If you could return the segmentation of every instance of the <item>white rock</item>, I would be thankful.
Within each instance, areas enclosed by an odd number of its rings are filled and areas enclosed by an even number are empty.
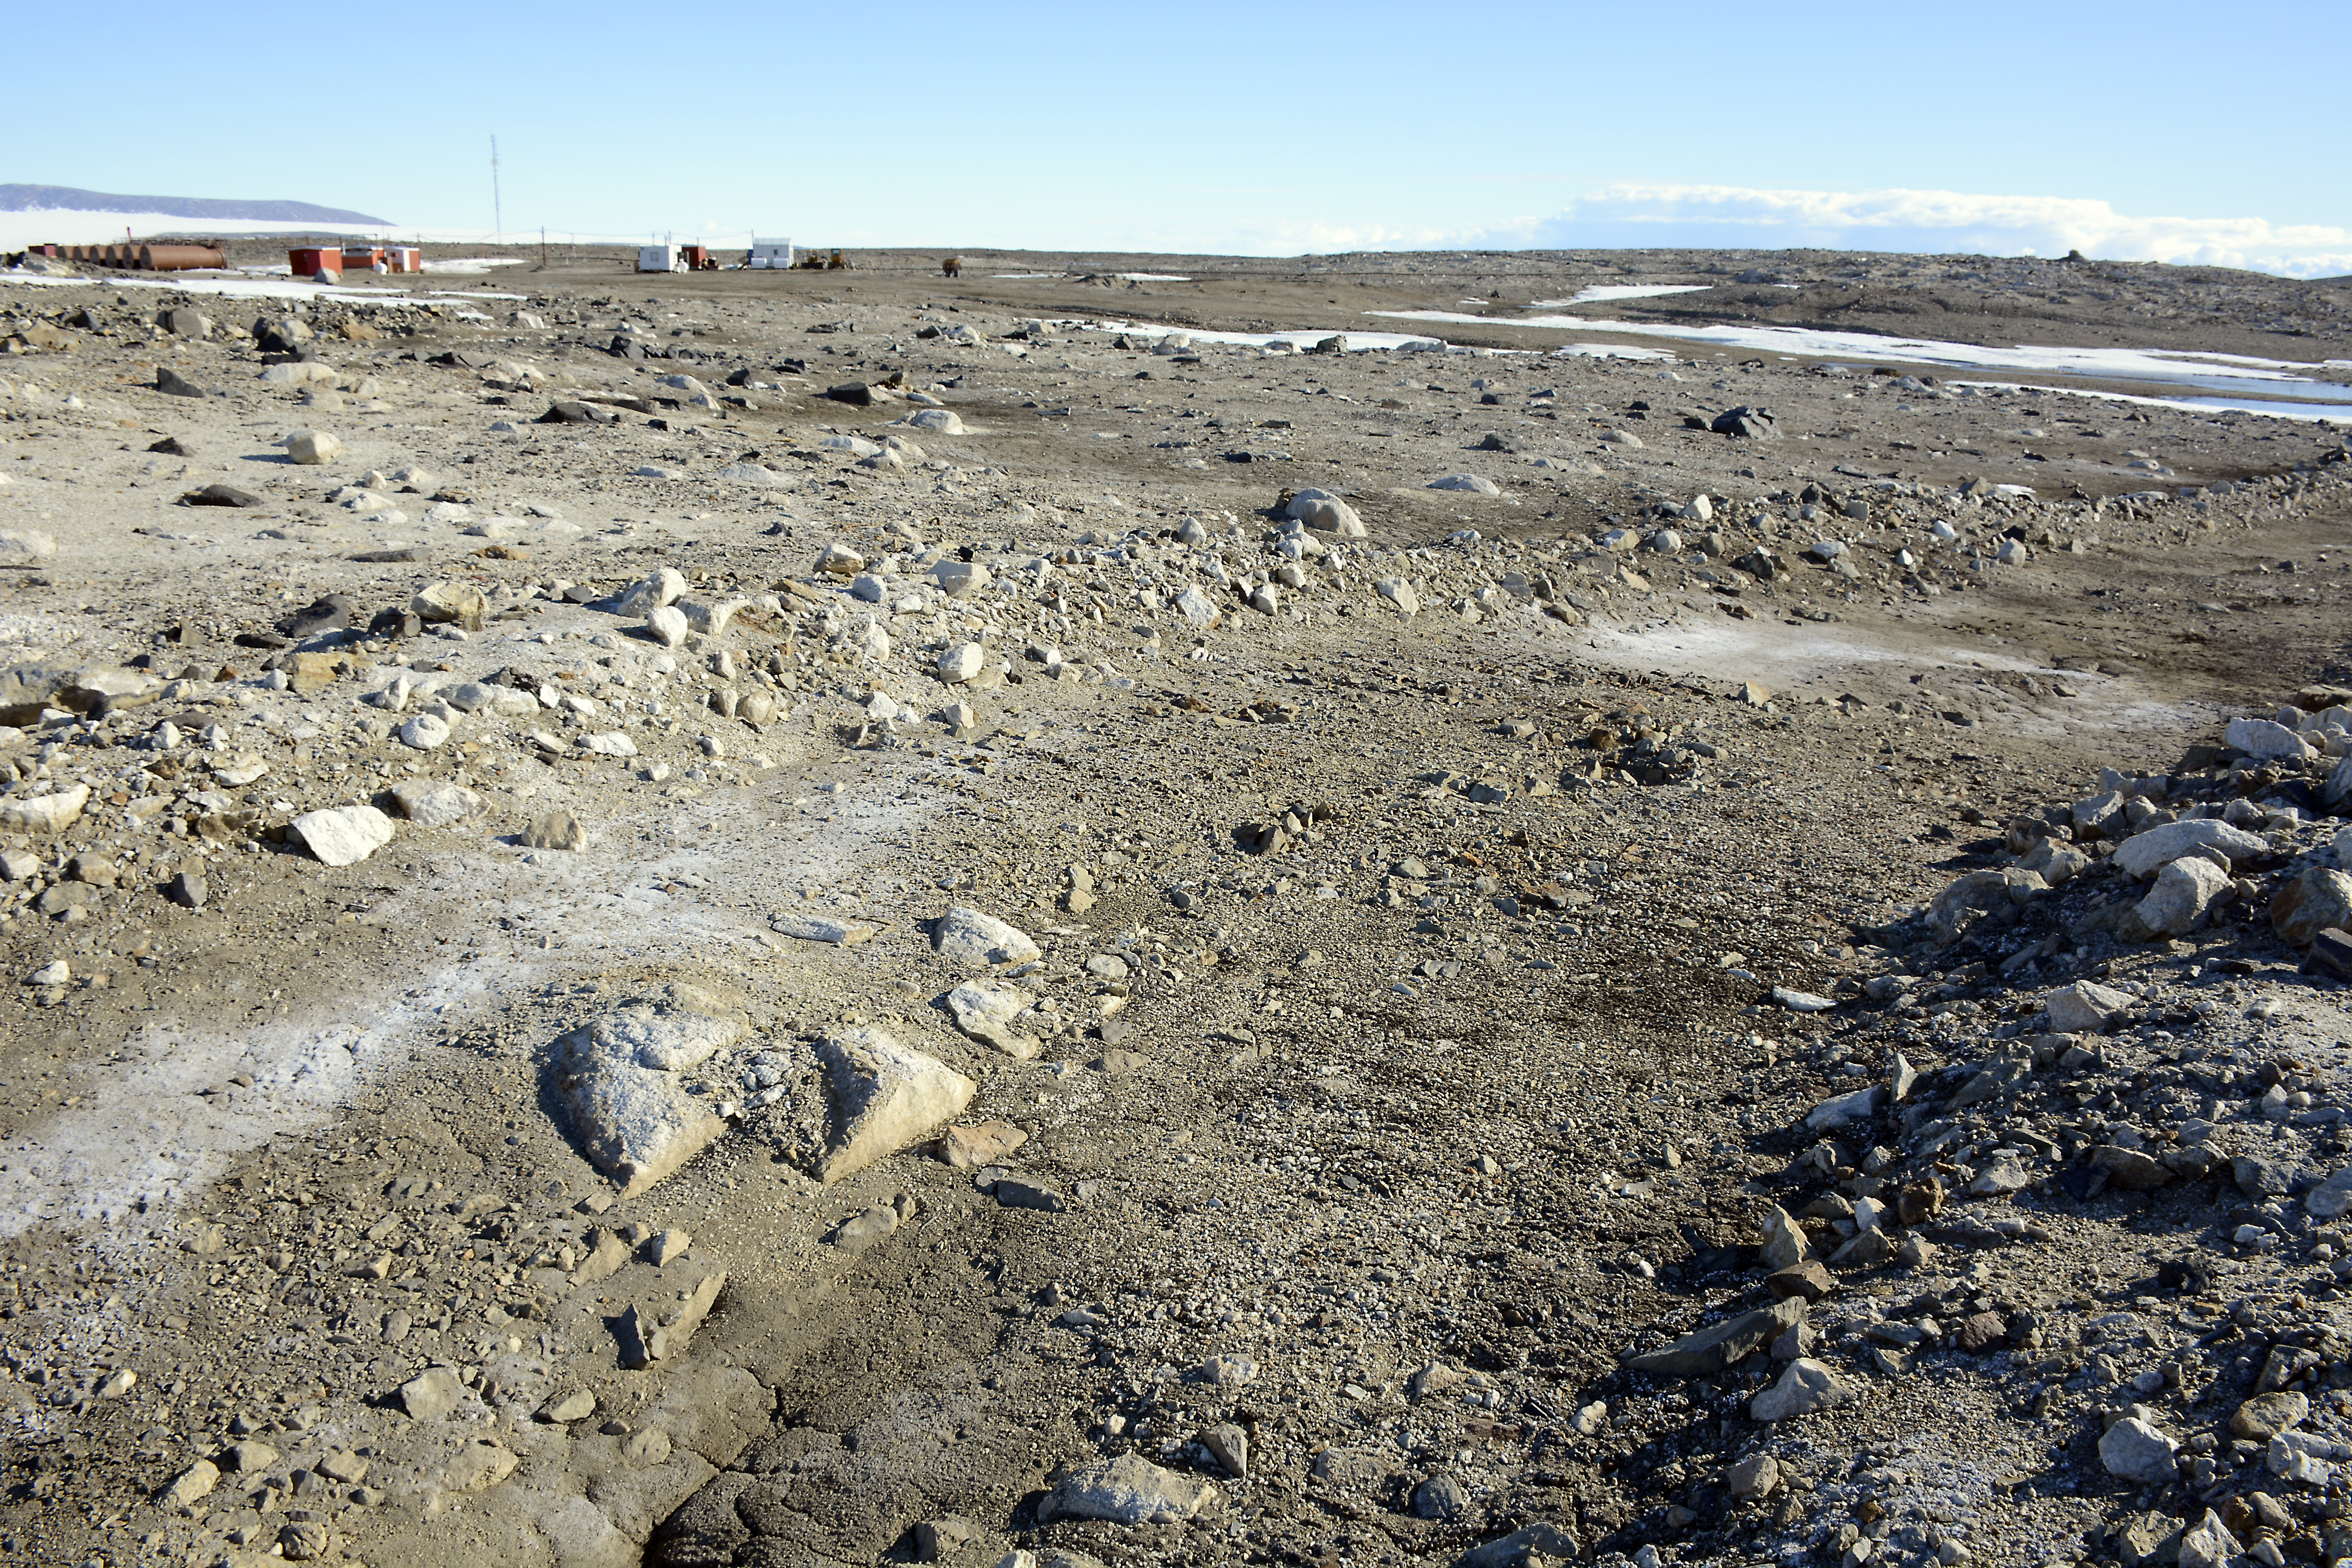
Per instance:
[[[0,561],[28,561],[47,558],[56,553],[57,544],[54,536],[47,532],[34,530],[0,530]]]
[[[2279,937],[2298,947],[2310,946],[2323,931],[2332,928],[2352,931],[2352,876],[2314,862],[2305,864],[2294,877],[2284,881],[2273,895],[2269,910],[2273,929]]]
[[[426,712],[414,715],[403,724],[397,733],[402,743],[414,749],[431,750],[445,744],[451,737],[450,726],[436,714]]]
[[[701,1065],[717,1053],[741,1039],[748,1030],[737,1018],[709,1016],[686,1011],[639,1006],[619,1009],[591,1023],[589,1047],[604,1057],[665,1072],[679,1073]]]
[[[938,668],[940,678],[949,684],[959,684],[970,681],[980,674],[985,663],[985,650],[981,644],[968,642],[953,646],[942,652],[938,660]]]
[[[1221,613],[1214,602],[1199,586],[1187,586],[1174,600],[1174,606],[1189,624],[1202,627],[1213,626],[1221,617]]]
[[[293,433],[286,439],[286,447],[289,459],[299,466],[319,466],[331,461],[341,454],[343,447],[339,437],[325,430],[305,430]]]
[[[661,605],[647,611],[645,616],[645,624],[655,639],[664,647],[673,648],[680,645],[689,633],[690,628],[686,613],[674,605]]]
[[[876,616],[862,616],[862,622],[835,640],[831,646],[853,652],[872,662],[880,663],[887,660],[891,651],[891,639]]]
[[[1417,593],[1410,583],[1401,578],[1382,579],[1374,584],[1380,595],[1390,600],[1408,617],[1417,614],[1422,605]]]
[[[714,479],[720,482],[749,484],[758,486],[774,486],[790,482],[785,476],[759,464],[743,463],[726,466],[717,470],[713,476]]]
[[[818,1054],[826,1066],[835,1110],[835,1133],[816,1174],[827,1184],[926,1139],[940,1126],[961,1112],[975,1095],[978,1085],[937,1059],[903,1045],[881,1028],[864,1027],[841,1031],[821,1041]]]
[[[1286,510],[1287,516],[1302,522],[1308,528],[1333,533],[1344,538],[1366,538],[1367,531],[1360,516],[1349,503],[1326,492],[1309,489],[1300,491],[1293,498]]]
[[[2240,1559],[2242,1547],[2216,1512],[2209,1509],[2197,1525],[2184,1532],[2178,1545],[2178,1568],[2229,1568]]]
[[[2099,1458],[2110,1475],[2141,1485],[2164,1485],[2178,1479],[2177,1442],[2137,1416],[2129,1416],[2109,1426],[2098,1444]]]
[[[295,817],[290,825],[316,858],[329,866],[339,867],[358,863],[392,840],[394,835],[394,822],[375,806],[361,805],[308,812]]]
[[[47,987],[61,986],[69,984],[72,976],[69,963],[64,960],[57,960],[29,973],[26,983],[33,985]]]
[[[673,568],[663,567],[630,587],[621,597],[615,609],[623,616],[642,616],[655,608],[672,605],[687,592],[688,584],[684,575]]]
[[[816,571],[839,575],[849,576],[864,571],[867,564],[866,558],[844,541],[836,540],[829,543],[814,563]]]
[[[2200,855],[2190,855],[2164,865],[2149,892],[2136,905],[2135,913],[2151,933],[2172,937],[2181,936],[2199,926],[2216,900],[2231,887],[2231,874]]]
[[[948,598],[956,599],[967,597],[990,586],[994,580],[983,563],[950,559],[939,562],[930,573],[930,578]]]
[[[405,816],[421,827],[447,828],[473,821],[487,814],[488,804],[484,797],[468,788],[437,780],[406,780],[395,785],[391,793]]]
[[[631,1007],[607,1014],[567,1038],[562,1048],[563,1090],[589,1160],[624,1184],[624,1196],[642,1192],[685,1163],[722,1133],[727,1124],[712,1112],[713,1100],[693,1094],[684,1073],[743,1037],[740,1022],[671,1009]]]
[[[2307,1194],[2305,1200],[2305,1210],[2316,1218],[2330,1220],[2341,1217],[2347,1210],[2352,1210],[2352,1166],[2337,1170]]]
[[[2303,760],[2316,753],[2305,739],[2294,730],[2272,721],[2248,718],[2233,719],[2224,731],[2223,743],[2257,758]]]
[[[1822,1101],[1810,1111],[1804,1121],[1808,1130],[1818,1132],[1832,1131],[1856,1121],[1867,1121],[1877,1113],[1887,1091],[1883,1085],[1871,1085]]]
[[[1066,1475],[1036,1509],[1040,1523],[1049,1519],[1100,1520],[1125,1525],[1181,1523],[1218,1501],[1223,1495],[1214,1482],[1160,1468],[1133,1452],[1084,1466]]]
[[[881,603],[887,596],[887,585],[884,579],[871,574],[863,574],[853,579],[849,590],[853,597],[866,603]]]
[[[1443,490],[1474,493],[1484,496],[1496,496],[1501,493],[1499,488],[1492,481],[1470,473],[1455,473],[1443,476],[1429,482],[1426,488]]]
[[[1793,1267],[1804,1261],[1809,1254],[1810,1243],[1803,1230],[1778,1205],[1769,1205],[1762,1226],[1763,1240],[1759,1253],[1769,1268],[1777,1270]]]
[[[591,754],[631,759],[637,755],[637,749],[630,737],[619,731],[580,737],[575,743],[579,749]]]
[[[677,607],[687,619],[687,626],[703,637],[716,637],[734,622],[734,618],[751,607],[751,599],[678,599]]]
[[[960,1028],[1018,1058],[1030,1059],[1038,1056],[1042,1043],[1016,1026],[1034,1015],[1034,994],[1013,983],[982,979],[964,982],[947,994],[946,1004]]]
[[[1853,1399],[1853,1391],[1830,1367],[1818,1361],[1801,1357],[1791,1362],[1778,1382],[1751,1399],[1750,1415],[1757,1422],[1777,1422],[1842,1405]]]
[[[941,409],[925,409],[910,416],[906,422],[909,426],[930,433],[952,436],[963,435],[970,432],[954,411]]]
[[[841,946],[856,945],[871,938],[877,928],[869,923],[817,916],[782,914],[772,921],[772,929],[779,933],[801,940],[824,942]]]
[[[970,908],[951,907],[937,923],[933,932],[934,949],[943,956],[975,966],[1024,963],[1039,957],[1042,950],[1025,934],[1007,923]]]
[[[2093,858],[2071,845],[2046,839],[2019,862],[2020,868],[2039,874],[2051,888],[2061,887],[2090,867]]]
[[[434,624],[454,623],[465,630],[479,629],[487,620],[488,610],[488,599],[481,589],[470,584],[446,580],[427,584],[412,595],[409,608],[424,621]]]
[[[2234,863],[2267,855],[2269,847],[2265,840],[2217,819],[2202,818],[2164,824],[2123,839],[2111,858],[2117,867],[2133,877],[2148,877],[2168,863],[2205,849],[2217,850]]]
[[[164,1491],[159,1500],[168,1510],[184,1510],[210,1494],[217,1485],[221,1471],[209,1460],[199,1459],[176,1478]]]
[[[0,798],[0,829],[17,832],[49,834],[60,833],[79,820],[92,792],[88,784],[78,784],[66,791],[29,797],[21,796]]]
[[[2063,1033],[2103,1033],[2113,1019],[2129,1006],[2131,998],[2124,994],[2085,980],[2053,991],[2043,1000],[2053,1031]]]

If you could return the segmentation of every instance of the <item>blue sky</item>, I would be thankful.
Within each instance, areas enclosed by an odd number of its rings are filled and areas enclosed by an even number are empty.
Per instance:
[[[824,245],[991,246],[1288,253],[1370,247],[1720,243],[2063,252],[2352,273],[2352,182],[2342,175],[2347,121],[2339,96],[2294,61],[2345,58],[2352,12],[2341,0],[2232,12],[2181,5],[1050,5],[454,6],[255,5],[200,15],[133,0],[103,14],[27,6],[11,20],[12,56],[49,65],[16,73],[1,180],[184,195],[297,199],[364,210],[420,229],[490,229],[489,136],[500,140],[506,228],[618,236],[758,230]]]

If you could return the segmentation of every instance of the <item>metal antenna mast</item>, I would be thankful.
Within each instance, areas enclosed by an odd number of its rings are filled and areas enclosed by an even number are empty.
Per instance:
[[[499,184],[498,146],[495,132],[491,137],[491,170],[493,182],[495,239],[503,236],[502,203]]]

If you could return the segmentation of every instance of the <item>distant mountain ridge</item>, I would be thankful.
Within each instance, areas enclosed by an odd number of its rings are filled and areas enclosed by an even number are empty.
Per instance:
[[[155,215],[183,218],[265,222],[324,223],[390,226],[388,221],[357,212],[289,201],[247,201],[105,194],[68,187],[25,184],[0,184],[0,212],[71,211]]]

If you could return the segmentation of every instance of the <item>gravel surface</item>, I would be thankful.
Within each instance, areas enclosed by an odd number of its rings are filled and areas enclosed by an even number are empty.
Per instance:
[[[0,275],[0,1369],[7,1430],[0,1549],[35,1562],[685,1564],[1220,1563],[2279,1563],[2352,1556],[2347,965],[2352,876],[2346,445],[2340,426],[2063,393],[1622,333],[1622,357],[1553,357],[1560,334],[1370,320],[1368,310],[1527,308],[1601,284],[1694,284],[1768,266],[1740,255],[1328,258],[965,257],[955,281],[893,255],[840,272],[626,277],[604,258],[300,304]],[[1594,303],[1617,320],[1769,322],[2283,358],[2341,384],[2342,287],[2188,269],[1782,257],[1788,301],[1733,308],[1697,291]]]

